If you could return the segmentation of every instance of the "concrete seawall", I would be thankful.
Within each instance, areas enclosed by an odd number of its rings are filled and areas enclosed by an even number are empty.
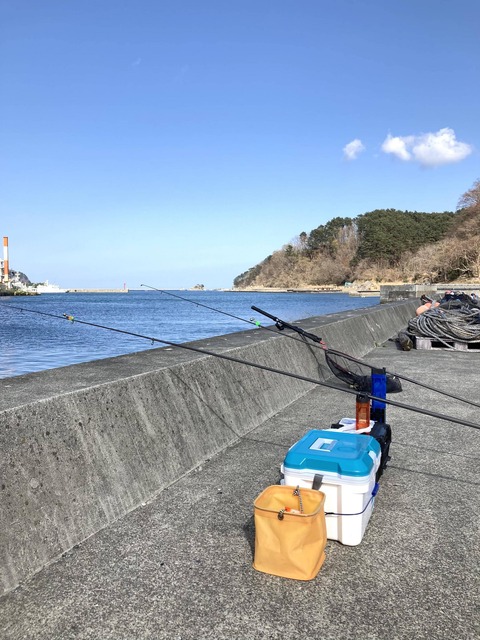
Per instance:
[[[423,294],[436,299],[441,299],[447,290],[461,291],[467,294],[473,294],[480,295],[480,284],[463,284],[459,283],[449,284],[443,284],[442,283],[429,285],[410,284],[392,285],[380,285],[380,302],[383,303],[409,299],[419,299]]]
[[[309,391],[312,384],[177,348],[163,348],[14,378],[0,380],[0,442],[2,457],[0,464],[0,550],[1,592],[10,590],[69,549],[149,499],[207,459],[214,456]],[[414,300],[308,319],[299,323],[304,329],[322,336],[329,346],[360,357],[405,327],[419,302]],[[196,342],[193,346],[310,377],[324,379],[330,376],[321,350],[257,329]]]

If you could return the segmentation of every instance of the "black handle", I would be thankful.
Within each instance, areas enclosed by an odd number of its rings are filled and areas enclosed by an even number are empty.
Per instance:
[[[314,334],[307,332],[298,326],[292,325],[280,319],[257,307],[252,304],[251,309],[258,312],[271,319],[276,323],[276,327],[280,330],[287,328],[294,331],[307,338],[317,343],[322,343],[322,339]]]
[[[276,322],[281,322],[279,319],[267,312],[253,305],[252,304],[251,309],[260,313]]]

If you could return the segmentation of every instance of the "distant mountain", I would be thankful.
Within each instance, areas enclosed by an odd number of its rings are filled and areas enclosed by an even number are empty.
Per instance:
[[[235,278],[234,286],[241,289],[251,287],[294,288],[340,285],[353,281],[392,282],[451,282],[457,280],[480,279],[480,179],[460,198],[458,211],[454,212],[431,213],[390,209],[372,211],[353,218],[334,218],[308,233],[302,232],[295,238],[261,262]]]

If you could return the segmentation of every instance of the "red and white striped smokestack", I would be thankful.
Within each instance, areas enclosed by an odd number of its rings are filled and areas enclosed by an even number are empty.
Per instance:
[[[6,283],[9,281],[9,272],[8,249],[8,237],[3,237],[3,282]]]

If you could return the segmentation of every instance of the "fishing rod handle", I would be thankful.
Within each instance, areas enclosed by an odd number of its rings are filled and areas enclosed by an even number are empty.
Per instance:
[[[283,325],[284,323],[278,318],[263,310],[253,305],[252,304],[251,309],[260,313],[269,318],[275,322],[282,322]]]
[[[292,330],[301,335],[317,343],[322,344],[322,340],[320,337],[306,331],[300,327],[290,324],[284,321],[253,305],[252,304],[251,309],[260,313],[273,320],[276,324],[277,328],[281,329],[286,328]]]

